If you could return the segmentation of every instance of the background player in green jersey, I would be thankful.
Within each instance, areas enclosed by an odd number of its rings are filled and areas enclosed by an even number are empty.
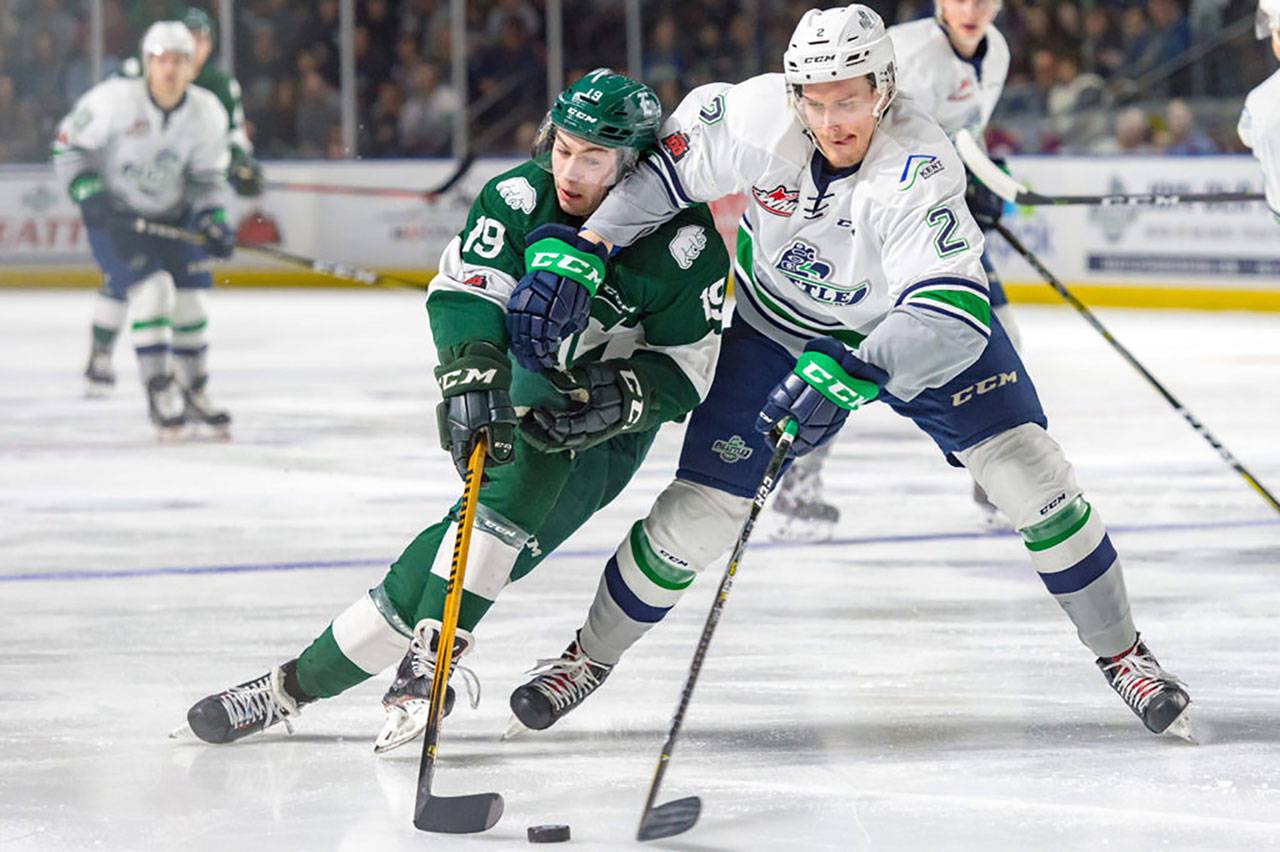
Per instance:
[[[662,111],[650,88],[600,68],[561,92],[544,122],[533,159],[490,180],[471,208],[466,224],[444,252],[426,304],[440,363],[436,373],[445,400],[438,407],[440,439],[461,471],[479,435],[486,435],[489,452],[463,591],[454,660],[474,645],[473,630],[506,584],[525,575],[625,486],[641,463],[661,423],[683,418],[706,395],[718,350],[728,255],[705,205],[691,207],[623,251],[593,253],[575,272],[591,295],[588,320],[560,328],[558,349],[510,359],[508,329],[561,321],[580,306],[555,304],[537,270],[568,258],[546,252],[549,236],[574,244],[579,226],[654,142]],[[396,680],[384,698],[386,725],[375,746],[379,752],[411,740],[424,727],[449,565],[452,512],[414,538],[380,583],[336,618],[301,654],[262,676],[199,701],[187,714],[193,732],[208,742],[230,742],[291,716],[305,703],[338,694],[399,661]],[[578,673],[600,681],[608,669]],[[446,696],[446,714],[454,703],[452,687]]]

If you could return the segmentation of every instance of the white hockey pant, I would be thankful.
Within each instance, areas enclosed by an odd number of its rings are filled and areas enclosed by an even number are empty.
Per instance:
[[[139,361],[140,375],[144,388],[152,377],[172,374],[172,319],[175,297],[175,287],[173,277],[167,271],[157,271],[133,285],[129,290],[129,304],[133,319],[131,327],[133,344]]]

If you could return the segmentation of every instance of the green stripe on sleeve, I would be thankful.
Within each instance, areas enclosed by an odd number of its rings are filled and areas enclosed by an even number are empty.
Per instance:
[[[984,326],[990,326],[990,305],[988,300],[970,291],[958,290],[924,290],[912,295],[911,298],[925,298],[952,306],[972,316]]]

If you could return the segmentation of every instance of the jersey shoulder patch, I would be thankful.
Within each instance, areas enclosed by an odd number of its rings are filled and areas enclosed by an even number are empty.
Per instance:
[[[679,228],[676,234],[671,240],[668,246],[669,251],[679,267],[685,270],[691,269],[693,263],[706,247],[708,243],[708,238],[705,228],[699,225],[686,225]]]
[[[511,209],[527,214],[532,214],[537,204],[537,191],[525,177],[517,176],[503,180],[496,184],[495,188],[501,198]]]

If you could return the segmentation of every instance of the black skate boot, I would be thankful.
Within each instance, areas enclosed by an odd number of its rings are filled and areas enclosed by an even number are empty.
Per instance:
[[[1122,654],[1112,658],[1100,658],[1096,661],[1108,683],[1124,700],[1150,731],[1157,734],[1170,733],[1194,742],[1188,719],[1185,715],[1190,699],[1183,682],[1163,669],[1139,637],[1134,646]]]
[[[510,705],[515,717],[504,738],[519,733],[524,729],[545,730],[576,707],[602,684],[614,666],[593,660],[582,651],[577,637],[559,658],[539,660],[530,673],[537,673],[534,678],[514,691],[510,698]]]
[[[111,362],[111,354],[109,350],[103,351],[94,349],[91,355],[85,370],[84,375],[86,381],[85,396],[89,398],[97,398],[106,396],[113,390],[115,383],[115,376]]]
[[[183,414],[186,422],[216,438],[224,440],[229,439],[231,416],[225,409],[219,408],[212,403],[205,390],[208,379],[208,375],[201,375],[194,378],[190,384],[182,389],[184,405]]]
[[[375,741],[374,751],[380,755],[415,739],[425,730],[429,717],[430,694],[441,627],[441,621],[425,618],[417,626],[409,650],[397,669],[395,680],[382,698],[386,717],[383,729]],[[450,667],[450,679],[458,671],[467,689],[469,701],[473,709],[478,706],[480,691],[478,678],[472,670],[458,663],[459,658],[474,646],[474,637],[468,630],[456,628]],[[452,686],[446,686],[442,715],[448,716],[453,708],[456,696]]]
[[[289,718],[300,713],[300,707],[315,700],[305,696],[296,685],[295,673],[297,660],[293,659],[255,679],[202,699],[190,708],[187,715],[188,725],[195,735],[206,742],[217,744],[232,742],[283,721],[291,734],[292,728]]]
[[[186,421],[183,405],[176,383],[171,375],[157,375],[151,377],[146,383],[149,417],[156,428],[159,440],[172,440],[180,437]]]

